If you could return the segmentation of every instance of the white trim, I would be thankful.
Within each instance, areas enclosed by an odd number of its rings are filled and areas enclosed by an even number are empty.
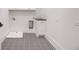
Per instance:
[[[0,49],[1,51],[1,46],[2,42],[3,42],[8,34],[7,32],[6,34],[1,37],[0,40],[1,38],[0,43]]]
[[[49,35],[46,35],[45,38],[54,46],[56,50],[65,50],[54,38]]]

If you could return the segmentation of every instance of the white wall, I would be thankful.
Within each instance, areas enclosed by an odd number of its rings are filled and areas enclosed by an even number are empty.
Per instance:
[[[10,24],[10,31],[13,32],[28,32],[26,33],[30,32],[34,32],[35,30],[35,26],[33,30],[29,30],[29,20],[34,20],[33,17],[34,15],[35,17],[35,11],[27,11],[23,10],[25,11],[21,10],[17,10],[15,11],[10,11],[9,16],[10,14],[10,20],[9,18]],[[14,22],[12,19],[12,17],[15,17],[16,19]]]
[[[54,8],[50,9],[52,8],[49,8],[45,9],[40,9],[39,15],[40,14],[41,16],[45,16],[46,19],[47,17],[47,34],[46,35],[50,37],[52,40],[53,42],[54,40],[56,44],[60,47],[62,48],[60,49],[79,49],[79,25],[78,27],[79,23],[79,9],[70,9],[64,8],[66,9],[62,8],[64,9],[60,8]],[[41,15],[40,11],[41,12],[43,13]]]
[[[1,21],[3,25],[4,26],[0,28],[0,46],[1,48],[1,44],[5,38],[5,37],[9,31],[9,27],[8,18],[8,9],[6,8],[0,8],[0,23]]]
[[[39,18],[46,18],[46,14],[45,16],[46,12],[46,8],[41,8],[43,9],[40,8],[35,9],[37,10],[36,13],[36,17]]]

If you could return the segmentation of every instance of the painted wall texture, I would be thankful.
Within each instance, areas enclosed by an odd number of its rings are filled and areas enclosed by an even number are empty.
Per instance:
[[[35,11],[20,11],[22,10],[18,11],[20,10],[16,11],[17,10],[13,11],[10,11],[9,13],[10,17],[9,21],[10,25],[10,32],[24,32],[28,33],[33,32],[35,31],[35,27],[31,30],[29,30],[29,21],[31,20],[36,21],[32,18],[35,16]],[[15,20],[12,19],[15,18]],[[34,23],[34,25],[35,25],[35,24]]]
[[[9,31],[9,25],[8,18],[9,20],[8,13],[8,9],[6,8],[0,8],[0,21],[3,25],[4,26],[0,27],[0,45],[4,39],[4,38]]]
[[[43,17],[47,19],[47,34],[45,35],[49,35],[53,40],[54,37],[54,41],[55,41],[64,49],[79,49],[79,9],[73,8],[47,8],[43,9],[45,8],[41,9],[41,7],[38,12],[39,13],[38,17],[41,16],[45,16]]]

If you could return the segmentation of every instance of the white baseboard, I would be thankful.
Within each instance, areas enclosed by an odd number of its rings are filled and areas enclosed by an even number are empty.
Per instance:
[[[48,35],[46,35],[45,38],[53,45],[56,50],[65,50],[54,38]]]
[[[1,49],[1,45],[3,41],[4,41],[8,33],[7,33],[1,37],[0,40],[0,51]]]

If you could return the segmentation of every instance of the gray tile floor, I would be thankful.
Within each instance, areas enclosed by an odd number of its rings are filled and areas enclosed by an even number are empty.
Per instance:
[[[6,38],[2,44],[2,50],[54,50],[55,48],[43,37],[38,38],[34,35],[36,34],[28,33],[24,33],[23,36],[23,38]]]

